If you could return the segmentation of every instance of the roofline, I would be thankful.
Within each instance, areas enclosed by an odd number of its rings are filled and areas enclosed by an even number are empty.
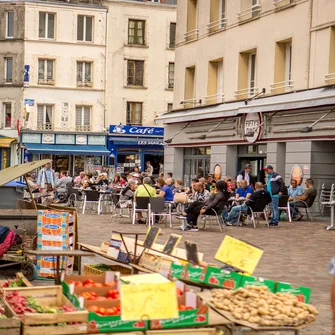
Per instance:
[[[154,9],[176,10],[177,9],[177,5],[169,4],[156,3],[140,1],[126,0],[103,0],[105,4],[110,3],[112,3],[125,5],[130,6],[143,6],[150,9],[156,8]]]

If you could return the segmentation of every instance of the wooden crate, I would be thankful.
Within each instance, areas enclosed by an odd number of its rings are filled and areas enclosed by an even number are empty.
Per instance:
[[[21,278],[23,283],[23,286],[21,287],[32,287],[32,285],[26,277],[20,272],[16,273],[16,279],[17,279]],[[8,280],[0,280],[0,290],[2,286],[2,285]]]
[[[49,334],[58,335],[83,334],[87,333],[88,317],[88,311],[76,311],[74,312],[56,314],[44,313],[27,313],[19,316],[23,324],[22,331],[22,335],[51,335]],[[46,286],[44,287],[37,287],[7,288],[3,289],[4,293],[5,304],[11,309],[6,300],[6,295],[16,290],[17,290],[20,295],[27,296],[31,296],[39,303],[44,306],[55,306],[59,307],[65,305],[74,307],[67,298],[63,295],[61,286]],[[63,322],[80,322],[80,325],[73,325],[59,326],[53,324],[57,323],[61,323]],[[49,324],[51,326],[45,326]]]
[[[7,317],[7,319],[0,319],[0,334],[3,335],[20,335],[21,321],[17,318],[9,307],[0,300],[1,304],[2,305],[3,305],[5,310],[5,314]]]
[[[92,265],[88,264],[84,264],[84,269],[83,271],[84,275],[101,275],[105,273],[105,271],[100,270],[93,267]],[[109,271],[120,272],[121,275],[130,275],[131,273],[131,269],[129,268],[118,265],[107,265],[111,268],[110,269]]]
[[[216,335],[217,333],[216,329],[214,328],[193,328],[191,329],[176,329],[164,330],[146,331],[146,335]]]

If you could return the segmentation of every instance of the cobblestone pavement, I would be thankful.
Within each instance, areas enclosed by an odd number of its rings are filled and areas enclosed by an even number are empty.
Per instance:
[[[256,270],[255,275],[274,280],[291,283],[296,286],[306,286],[312,288],[311,303],[315,305],[320,311],[317,322],[307,329],[301,331],[301,335],[309,334],[318,335],[327,335],[331,333],[330,291],[331,277],[326,270],[330,260],[335,253],[334,243],[335,237],[335,231],[325,231],[325,222],[309,222],[281,223],[279,228],[267,228],[262,225],[256,229],[250,227],[229,227],[221,234],[217,226],[208,227],[205,231],[200,229],[199,232],[184,232],[179,229],[178,221],[174,221],[173,229],[160,225],[162,229],[162,235],[158,237],[157,242],[165,242],[171,232],[182,234],[181,246],[184,240],[190,240],[198,243],[198,250],[204,253],[204,261],[213,263],[215,253],[225,234],[242,239],[263,249],[264,254]],[[99,246],[102,241],[107,241],[111,236],[113,230],[141,232],[146,231],[146,227],[142,225],[131,226],[128,219],[118,219],[110,223],[110,217],[106,215],[87,215],[79,217],[79,241]],[[96,257],[94,261],[100,261]]]
[[[335,231],[325,231],[326,222],[311,222],[281,223],[279,228],[267,228],[262,225],[256,229],[250,227],[229,227],[221,234],[219,228],[214,225],[198,232],[182,232],[177,221],[174,221],[172,230],[161,223],[162,235],[158,237],[157,243],[166,241],[171,232],[183,235],[180,245],[186,240],[197,242],[199,251],[204,253],[204,261],[211,263],[215,262],[213,257],[225,234],[242,239],[263,249],[264,254],[256,270],[255,275],[274,280],[291,283],[295,286],[306,286],[312,288],[311,303],[319,309],[320,313],[317,322],[305,330],[301,331],[300,335],[327,335],[331,333],[330,288],[332,278],[327,271],[327,267],[330,260],[335,253],[334,247]],[[108,241],[112,234],[112,230],[140,232],[146,232],[146,226],[142,225],[131,226],[128,219],[116,219],[111,224],[109,215],[96,215],[86,214],[79,216],[79,241],[93,245],[100,246],[102,241]],[[109,262],[100,257],[82,259],[84,263]],[[46,285],[53,283],[36,281],[34,285]]]

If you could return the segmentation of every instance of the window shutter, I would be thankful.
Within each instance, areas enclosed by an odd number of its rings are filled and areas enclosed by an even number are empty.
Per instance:
[[[85,67],[85,82],[91,82],[91,65],[93,64],[89,63],[84,63]]]
[[[143,86],[143,66],[144,62],[142,61],[137,61],[135,62],[136,66],[136,80],[135,85],[139,86]]]
[[[92,30],[93,26],[93,17],[87,16],[85,17],[86,21],[86,28],[85,41],[93,41],[92,35],[93,29]]]
[[[77,62],[77,82],[82,82],[83,80],[83,62]]]
[[[81,106],[77,106],[76,109],[76,126],[81,126],[82,124],[82,108]]]
[[[90,107],[84,107],[84,116],[83,125],[88,126],[90,125],[90,113],[91,115]]]
[[[45,60],[38,60],[38,78],[39,80],[43,80],[44,78],[44,74]]]
[[[40,125],[44,124],[44,105],[38,105],[37,118],[37,124]]]

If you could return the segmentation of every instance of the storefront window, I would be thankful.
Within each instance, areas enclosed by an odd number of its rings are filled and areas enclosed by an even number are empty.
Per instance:
[[[117,172],[122,173],[129,173],[133,171],[134,171],[135,167],[141,168],[141,155],[139,154],[120,154],[118,155]]]
[[[69,171],[70,165],[70,156],[56,155],[53,157],[54,167],[54,168],[56,172],[65,171]]]

